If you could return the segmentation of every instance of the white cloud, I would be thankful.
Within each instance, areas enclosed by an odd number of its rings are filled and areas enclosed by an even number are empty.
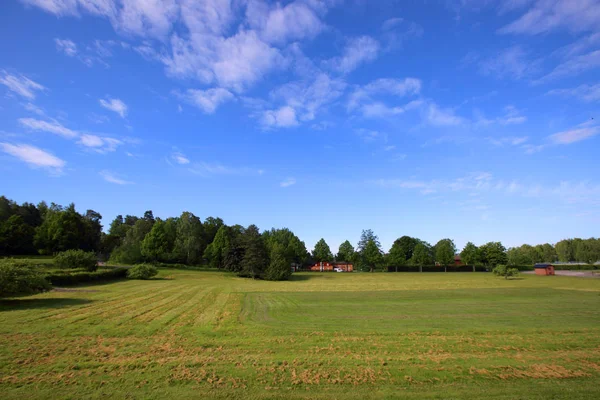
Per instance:
[[[178,164],[183,165],[189,164],[190,162],[190,160],[184,155],[182,153],[176,152],[171,155],[171,159]]]
[[[106,170],[104,170],[99,172],[99,175],[106,181],[110,183],[112,183],[120,185],[124,185],[133,184],[133,182],[125,180],[116,175],[110,171]]]
[[[313,80],[308,80],[287,83],[273,90],[270,95],[274,100],[281,100],[288,106],[294,109],[294,113],[303,121],[310,121],[314,119],[317,113],[325,110],[326,106],[330,104],[342,96],[346,87],[346,83],[340,79],[334,79],[324,73],[318,73]],[[289,111],[285,111],[290,116]]]
[[[35,99],[36,95],[36,91],[41,91],[45,90],[45,87],[38,83],[37,83],[22,75],[13,75],[4,70],[0,71],[0,84],[4,85],[11,91],[17,94],[30,100]]]
[[[274,110],[268,110],[263,113],[261,121],[264,127],[271,128],[281,128],[297,126],[298,122],[296,116],[296,112],[293,107],[287,106],[283,106],[278,109]]]
[[[206,84],[212,83],[216,81],[219,86],[241,92],[251,86],[269,72],[285,65],[285,59],[277,48],[272,47],[260,39],[255,31],[241,31],[228,38],[203,34],[193,35],[188,41],[175,35],[171,39],[172,56],[157,56],[166,66],[167,74],[175,77],[186,78],[194,78]]]
[[[388,145],[390,146],[385,146],[384,149],[384,151],[391,151],[396,149],[396,146],[394,145]]]
[[[205,90],[192,89],[188,89],[185,94],[179,96],[208,114],[213,114],[220,105],[234,98],[234,95],[228,90],[221,88],[213,88]]]
[[[179,6],[177,0],[125,0],[117,2],[113,0],[20,0],[26,4],[36,6],[59,17],[68,16],[77,16],[86,13],[107,18],[115,30],[120,32],[158,38],[162,38],[170,32],[172,26],[179,14]]]
[[[117,139],[105,137],[101,137],[96,135],[88,134],[82,134],[77,144],[81,145],[102,154],[115,151],[117,147],[123,144],[123,142]]]
[[[294,1],[282,7],[280,3],[270,6],[263,1],[250,0],[246,12],[250,26],[260,32],[261,38],[267,42],[281,44],[291,40],[297,40],[305,38],[313,38],[321,32],[324,27],[319,17],[314,10],[309,7],[309,5],[300,1]]]
[[[44,168],[55,174],[61,174],[65,165],[65,161],[42,149],[32,146],[24,144],[18,144],[0,143],[2,151],[15,157],[35,168]]]
[[[57,50],[61,52],[70,57],[74,57],[77,53],[77,48],[76,44],[72,41],[68,39],[62,39],[56,38],[54,39],[56,46]]]
[[[498,138],[490,137],[488,139],[490,143],[496,146],[502,146],[506,145],[517,146],[524,144],[529,138],[527,136],[523,136],[521,137],[502,137]]]
[[[568,59],[553,69],[550,73],[533,82],[536,84],[546,83],[549,81],[559,78],[574,76],[589,70],[595,69],[600,67],[600,50],[595,50],[595,51]]]
[[[120,115],[124,119],[127,114],[128,108],[126,104],[120,99],[116,99],[108,98],[107,100],[103,99],[98,99],[101,106]]]
[[[362,36],[350,39],[342,52],[342,56],[331,59],[328,63],[332,65],[335,70],[344,73],[349,73],[357,68],[364,63],[370,62],[376,59],[380,50],[380,45],[378,41],[369,36]]]
[[[361,87],[357,87],[349,97],[348,106],[348,110],[352,110],[360,106],[360,104],[371,101],[375,95],[388,95],[401,96],[416,95],[420,93],[422,85],[421,80],[414,78],[397,79],[383,78],[371,82]]]
[[[485,118],[483,115],[476,115],[475,126],[486,126],[494,124],[507,125],[512,125],[521,124],[527,121],[527,117],[521,115],[520,111],[513,106],[509,105],[504,108],[506,115],[492,119]]]
[[[56,134],[62,136],[66,138],[74,138],[78,137],[78,133],[70,129],[65,127],[57,121],[46,121],[30,118],[22,118],[18,120],[20,124],[30,129],[37,131],[42,131]]]
[[[425,114],[426,121],[432,125],[437,126],[454,126],[463,124],[466,121],[461,117],[457,116],[452,109],[446,108],[440,108],[436,103],[430,103],[426,109]]]
[[[259,176],[264,174],[264,170],[260,169],[256,169],[248,167],[235,167],[227,166],[217,163],[211,163],[202,162],[198,163],[194,163],[188,170],[193,173],[201,176],[206,177],[217,175],[225,175],[248,176]]]
[[[23,107],[28,111],[36,114],[40,116],[44,116],[45,114],[44,110],[41,108],[30,102],[23,104]]]
[[[527,52],[521,46],[513,46],[499,52],[495,55],[486,59],[480,60],[478,64],[480,72],[484,75],[490,75],[499,78],[504,78],[521,79],[529,75],[538,70],[538,62],[530,60]]]
[[[368,143],[373,142],[377,140],[381,140],[385,143],[388,139],[388,137],[387,133],[368,129],[360,128],[356,130],[356,133],[362,138],[364,142]]]
[[[598,33],[594,33],[584,37],[580,38],[573,42],[554,51],[552,55],[558,56],[564,59],[569,59],[575,56],[582,54],[590,48],[597,47],[600,43],[600,32]]]
[[[588,102],[600,101],[600,83],[592,85],[588,84],[584,84],[574,88],[566,89],[557,89],[549,91],[548,94],[555,95],[562,95],[575,97],[583,101]]]
[[[528,34],[532,35],[539,34],[561,29],[571,32],[580,32],[592,30],[597,30],[600,26],[600,8],[597,0],[538,0],[527,12],[515,21],[500,29],[499,32],[506,34]],[[520,5],[530,3],[520,0]]]
[[[285,188],[296,184],[296,180],[297,179],[289,177],[291,178],[286,178],[285,180],[280,183],[280,187]]]
[[[415,23],[407,21],[402,18],[390,18],[382,23],[383,39],[386,50],[393,50],[402,46],[403,42],[406,38],[417,37],[421,37],[423,34],[423,28],[419,25]]]
[[[600,127],[587,127],[576,129],[569,130],[557,133],[550,136],[549,139],[555,144],[569,144],[581,141],[592,137],[600,133]]]

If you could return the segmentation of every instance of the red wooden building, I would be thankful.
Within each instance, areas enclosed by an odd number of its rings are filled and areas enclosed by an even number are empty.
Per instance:
[[[338,268],[345,272],[353,272],[353,264],[346,262],[322,262],[313,264],[309,268],[310,271],[333,271]]]

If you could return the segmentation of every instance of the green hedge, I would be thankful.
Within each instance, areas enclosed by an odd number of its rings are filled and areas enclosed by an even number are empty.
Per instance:
[[[112,269],[105,269],[92,272],[59,273],[53,273],[46,275],[46,279],[54,286],[60,286],[99,281],[112,280],[125,278],[127,274],[127,268],[114,268]]]
[[[44,279],[44,275],[34,269],[30,268],[24,263],[16,260],[8,259],[2,259],[0,262],[0,297],[6,297],[19,295],[32,294],[45,291],[51,289],[50,284]]]
[[[569,270],[567,271],[576,270],[596,270],[600,269],[600,265],[576,265],[556,264],[558,265],[552,264],[555,268],[555,270]]]

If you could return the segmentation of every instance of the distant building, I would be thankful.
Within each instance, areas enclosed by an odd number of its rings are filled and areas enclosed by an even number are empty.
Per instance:
[[[313,264],[309,268],[310,271],[333,271],[337,268],[339,268],[345,272],[353,272],[353,264],[343,261],[338,262],[322,262]]]
[[[537,275],[555,275],[555,270],[553,265],[552,264],[542,263],[538,263],[534,265],[535,273]]]

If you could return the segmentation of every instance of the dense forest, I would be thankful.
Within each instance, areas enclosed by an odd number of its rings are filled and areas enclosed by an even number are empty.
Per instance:
[[[289,229],[273,229],[262,232],[255,226],[226,225],[221,218],[209,217],[204,220],[189,212],[184,212],[178,217],[163,219],[155,218],[152,211],[146,211],[143,216],[119,215],[110,224],[105,233],[101,224],[102,216],[94,210],[88,210],[84,213],[77,212],[73,203],[66,207],[42,202],[37,205],[29,203],[18,204],[2,196],[0,200],[0,255],[51,255],[70,249],[80,249],[94,252],[100,257],[116,264],[155,263],[184,264],[193,266],[202,265],[235,272],[242,276],[279,280],[289,278],[292,264],[300,266],[323,261],[348,261],[354,263],[356,268],[372,271],[384,267],[403,266],[452,265],[458,251],[452,239],[443,239],[432,245],[417,238],[406,236],[399,237],[387,252],[383,250],[377,236],[370,230],[363,230],[356,248],[347,240],[340,245],[337,254],[333,253],[324,239],[318,240],[312,252],[308,252],[304,243]],[[563,239],[556,244],[524,245],[507,250],[499,241],[477,246],[470,242],[460,252],[463,264],[493,266],[501,264],[516,265],[531,265],[538,262],[581,262],[592,264],[600,260],[600,239]]]

